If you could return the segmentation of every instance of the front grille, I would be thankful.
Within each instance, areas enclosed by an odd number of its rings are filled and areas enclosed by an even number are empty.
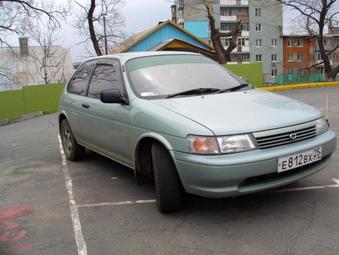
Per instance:
[[[259,148],[262,149],[270,148],[279,146],[293,143],[305,140],[312,138],[316,136],[316,130],[315,126],[311,126],[311,127],[304,128],[293,131],[292,131],[265,136],[260,137],[256,137],[256,141],[258,145]],[[291,138],[291,134],[292,136],[294,139]]]

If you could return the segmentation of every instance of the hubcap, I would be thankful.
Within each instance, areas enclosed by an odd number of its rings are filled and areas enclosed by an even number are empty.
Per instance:
[[[64,127],[63,134],[63,145],[64,149],[67,154],[71,154],[70,153],[72,150],[72,148],[71,133],[69,129],[70,128]]]

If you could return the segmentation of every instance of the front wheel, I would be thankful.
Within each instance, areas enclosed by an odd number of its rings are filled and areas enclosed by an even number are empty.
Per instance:
[[[84,154],[85,150],[85,148],[77,143],[73,135],[68,122],[65,118],[61,123],[60,126],[60,135],[62,143],[63,148],[67,159],[72,161],[76,161],[82,158]]]
[[[156,200],[158,208],[161,213],[169,213],[178,210],[181,206],[181,184],[176,168],[172,159],[168,151],[161,145],[156,143],[152,145],[151,151],[156,193]]]

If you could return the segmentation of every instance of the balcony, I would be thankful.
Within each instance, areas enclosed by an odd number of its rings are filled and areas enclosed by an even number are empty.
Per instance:
[[[241,37],[249,37],[249,31],[243,30],[241,32]]]
[[[233,6],[248,7],[248,0],[220,0],[220,6]]]
[[[242,50],[241,48],[241,52],[249,52],[249,47],[247,46],[241,46]]]
[[[220,16],[220,21],[223,22],[237,22],[237,16]]]
[[[247,46],[238,46],[231,52],[234,53],[249,53],[249,47]],[[229,48],[227,47],[229,46],[224,46],[225,49]]]

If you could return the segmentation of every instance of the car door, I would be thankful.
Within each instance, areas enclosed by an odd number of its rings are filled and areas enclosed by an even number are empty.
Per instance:
[[[109,104],[101,102],[100,97],[100,91],[116,89],[121,91],[122,95],[125,93],[124,85],[121,72],[120,63],[116,60],[109,59],[105,60],[99,60],[97,62],[89,85],[86,103],[88,107],[86,110],[87,118],[86,124],[88,129],[92,131],[88,135],[88,140],[90,147],[99,152],[109,156],[125,164],[131,165],[131,159],[129,155],[128,132],[130,117],[129,113],[130,109],[129,105],[115,104]]]
[[[70,123],[71,129],[76,138],[79,143],[84,143],[87,138],[87,134],[91,131],[87,129],[86,120],[83,116],[87,106],[86,104],[87,100],[86,96],[88,87],[93,70],[95,66],[93,62],[89,61],[81,65],[76,71],[68,85],[67,90],[67,96],[65,96],[63,104],[66,110],[69,123]]]

